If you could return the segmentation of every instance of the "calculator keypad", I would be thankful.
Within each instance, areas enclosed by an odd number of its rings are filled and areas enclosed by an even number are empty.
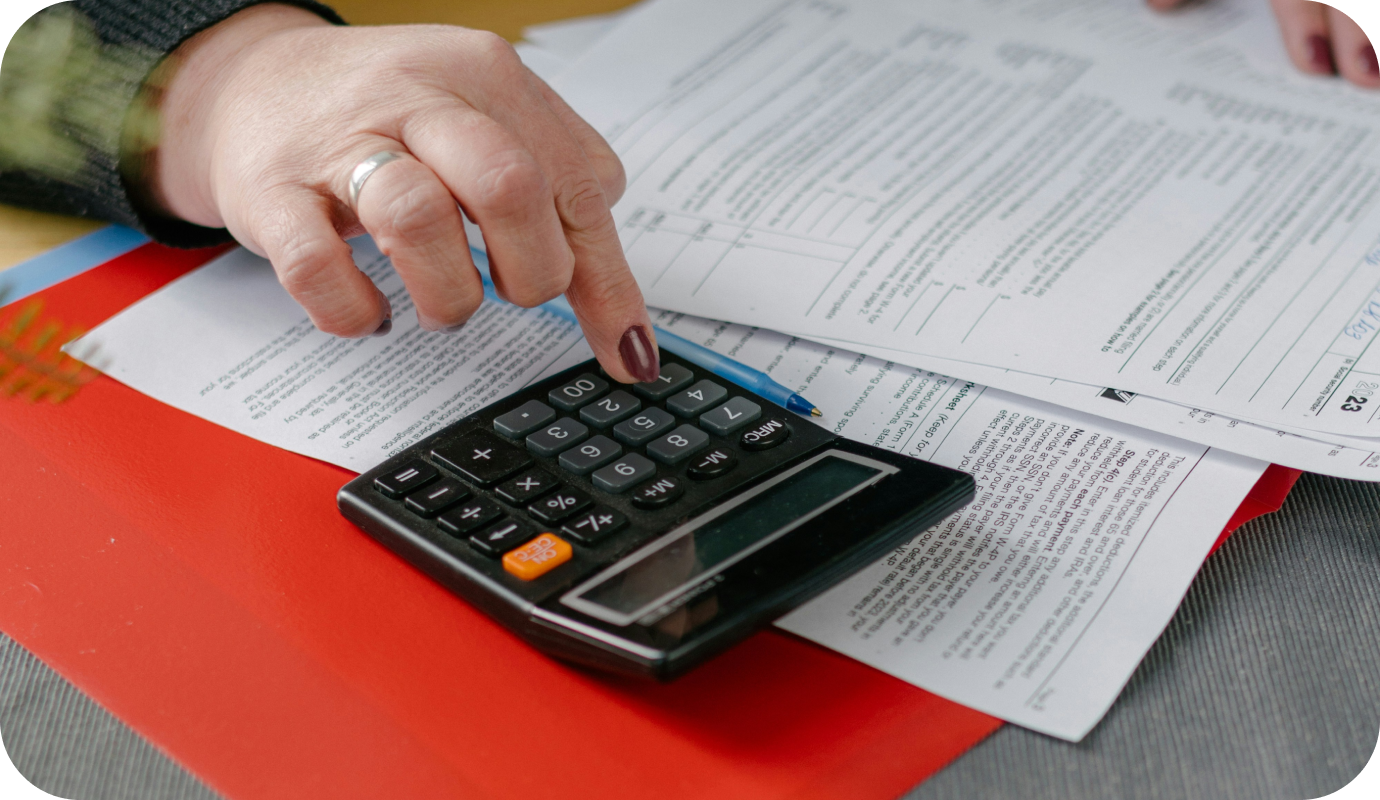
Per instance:
[[[384,475],[378,477],[373,481],[376,490],[393,499],[398,499],[410,492],[427,485],[440,477],[439,471],[422,461],[412,460]]]
[[[693,426],[687,424],[680,426],[670,433],[646,446],[648,454],[660,462],[670,465],[678,464],[708,445],[709,437],[705,432]]]
[[[617,390],[581,408],[579,413],[581,420],[598,429],[605,429],[632,415],[641,409],[641,402],[626,391]]]
[[[625,420],[614,427],[613,434],[618,441],[633,447],[640,446],[668,431],[677,424],[676,418],[661,408],[653,407]]]
[[[511,518],[505,518],[498,523],[470,537],[471,544],[483,553],[492,557],[498,557],[522,544],[533,537],[537,532],[527,524]]]
[[[475,431],[451,443],[441,445],[433,449],[432,455],[445,466],[459,473],[469,481],[485,487],[496,483],[531,464],[532,460],[526,453],[503,441],[493,434],[483,431]]]
[[[377,493],[401,505],[417,526],[431,519],[450,547],[470,550],[479,561],[515,580],[534,581],[573,559],[580,567],[559,573],[563,585],[648,541],[720,496],[731,494],[778,464],[748,454],[780,446],[791,437],[792,427],[780,416],[767,412],[760,398],[711,379],[706,374],[673,361],[664,363],[658,381],[621,387],[593,371],[583,372],[548,390],[551,383],[502,405],[496,413],[479,416],[450,436],[444,431],[428,443],[429,457],[408,458],[372,480]],[[808,437],[791,451],[791,460],[823,436]]]
[[[604,491],[617,494],[625,491],[635,485],[654,476],[656,472],[656,464],[635,452],[624,456],[613,463],[594,472],[591,477],[595,486]]]
[[[631,496],[632,503],[639,508],[648,509],[660,508],[671,504],[680,499],[684,494],[684,487],[681,481],[675,477],[664,477],[649,482],[636,489]]]
[[[496,487],[495,492],[505,500],[516,505],[523,505],[557,488],[558,484],[557,479],[540,469],[532,469]]]
[[[791,434],[791,429],[782,419],[770,419],[758,425],[749,429],[740,437],[740,444],[746,451],[762,451],[776,447],[788,439]]]
[[[693,381],[693,373],[684,366],[673,363],[666,363],[661,366],[659,379],[651,382],[634,384],[633,389],[635,393],[651,401],[658,402],[678,391]]]
[[[562,453],[558,460],[561,467],[577,475],[585,475],[612,461],[622,454],[622,447],[605,436],[600,435],[590,438],[584,443]]]
[[[731,449],[718,447],[703,453],[690,462],[686,471],[687,477],[697,481],[711,480],[727,474],[737,467],[738,459]]]
[[[467,497],[470,493],[461,483],[451,479],[443,479],[414,492],[405,497],[405,506],[412,512],[424,517],[433,517]]]
[[[557,388],[550,391],[548,398],[551,404],[564,411],[574,411],[608,391],[609,386],[606,381],[590,373],[586,373]]]
[[[720,436],[728,436],[759,418],[762,413],[761,406],[743,397],[736,397],[701,416],[698,424],[705,430]]]
[[[597,506],[589,511],[579,514],[562,525],[562,531],[577,542],[588,545],[596,543],[626,526],[628,522],[627,517],[615,510],[602,506]]]
[[[554,457],[566,449],[587,439],[590,434],[589,428],[582,423],[570,418],[561,418],[551,425],[528,436],[526,440],[527,449],[533,454],[544,457]]]
[[[584,493],[569,489],[561,489],[531,505],[528,509],[529,514],[539,521],[554,524],[580,512],[591,504],[590,498]]]
[[[453,535],[462,536],[496,519],[504,513],[502,507],[490,500],[479,497],[475,497],[444,513],[437,518],[437,523],[440,528]]]
[[[721,403],[727,396],[728,392],[723,386],[708,380],[701,380],[684,390],[671,396],[666,402],[667,407],[676,414],[682,417],[693,417]]]

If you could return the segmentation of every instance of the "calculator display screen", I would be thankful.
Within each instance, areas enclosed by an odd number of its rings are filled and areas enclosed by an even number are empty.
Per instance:
[[[692,521],[648,549],[633,555],[613,571],[572,592],[565,603],[597,617],[621,624],[639,618],[697,584],[895,470],[885,464],[834,451],[765,484]]]

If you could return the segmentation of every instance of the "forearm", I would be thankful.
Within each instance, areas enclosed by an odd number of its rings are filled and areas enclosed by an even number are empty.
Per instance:
[[[48,8],[30,20],[12,40],[0,69],[0,202],[44,210],[104,219],[143,229],[158,239],[178,246],[199,246],[228,240],[224,231],[196,226],[161,212],[156,203],[139,201],[146,166],[161,146],[162,125],[157,115],[160,76],[176,73],[167,57],[198,33],[263,0],[208,0],[190,3],[173,0],[80,0]],[[339,19],[330,10],[307,0],[285,0],[337,23]]]

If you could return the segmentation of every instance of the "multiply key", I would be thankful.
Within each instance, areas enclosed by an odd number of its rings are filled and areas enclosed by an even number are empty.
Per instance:
[[[523,473],[495,488],[497,494],[515,505],[524,505],[557,487],[559,483],[554,477],[540,469],[534,469]]]
[[[533,461],[527,454],[486,431],[474,431],[451,442],[438,446],[432,450],[432,456],[451,469],[477,484],[487,486],[497,482],[530,465]]]

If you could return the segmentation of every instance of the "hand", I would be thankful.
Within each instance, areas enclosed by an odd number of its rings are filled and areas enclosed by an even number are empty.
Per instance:
[[[176,68],[163,96],[161,138],[146,189],[165,213],[207,227],[226,227],[245,247],[271,260],[281,282],[323,332],[352,337],[386,332],[391,327],[388,301],[355,266],[345,239],[367,230],[391,259],[415,303],[419,323],[427,330],[454,331],[478,309],[483,297],[482,281],[470,257],[461,208],[484,232],[494,283],[503,298],[529,308],[566,293],[596,355],[613,378],[625,382],[654,380],[658,373],[657,351],[645,303],[626,263],[610,210],[625,188],[621,163],[602,138],[520,62],[512,47],[494,34],[447,26],[341,28],[294,6],[260,5],[241,12],[187,42],[175,55]],[[380,167],[364,185],[356,209],[349,206],[349,177],[358,163],[385,150],[406,155]]]
[[[1279,23],[1286,47],[1296,67],[1306,73],[1322,75],[1340,74],[1356,85],[1368,88],[1380,88],[1380,65],[1377,61],[1376,51],[1361,28],[1348,17],[1330,6],[1305,0],[1270,0]],[[1156,10],[1168,10],[1183,4],[1188,0],[1146,0]]]

